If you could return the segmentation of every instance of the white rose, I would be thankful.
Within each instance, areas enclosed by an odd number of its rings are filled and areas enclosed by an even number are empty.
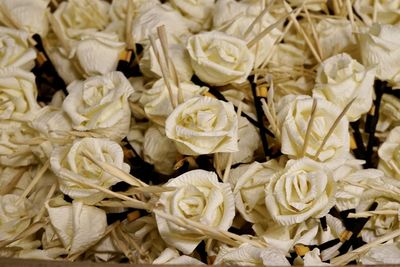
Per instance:
[[[0,21],[6,26],[11,28],[15,28],[27,31],[32,35],[37,33],[43,37],[46,36],[49,29],[48,17],[48,13],[50,13],[48,8],[49,0],[37,0],[33,1],[29,0],[4,0],[1,2],[0,15]]]
[[[141,217],[133,221],[124,220],[121,225],[121,230],[138,244],[138,248],[135,248],[134,253],[135,257],[137,254],[138,263],[150,263],[159,256],[164,251],[167,246],[161,237],[157,229],[157,224],[155,218],[150,215]],[[145,255],[141,252],[142,251],[146,251]],[[140,249],[141,251],[138,251]]]
[[[14,167],[27,166],[38,163],[38,160],[32,151],[32,147],[26,143],[33,138],[37,137],[37,133],[33,128],[29,127],[27,123],[8,120],[0,120],[0,130],[1,134],[0,143],[0,165]]]
[[[260,22],[256,24],[248,34],[245,34],[247,30],[257,17],[258,16],[241,16],[236,19],[232,22],[229,27],[223,30],[226,33],[239,38],[247,42],[251,41],[254,38],[263,30],[268,27],[272,24],[278,21],[268,13],[265,13]],[[273,30],[257,42],[257,44],[251,47],[250,51],[253,53],[255,61],[254,67],[256,68],[261,66],[268,57],[272,50],[276,40],[281,36],[281,32],[278,28],[274,28]]]
[[[323,56],[323,58],[327,58],[335,55],[342,52],[349,50],[351,45],[356,45],[356,40],[353,34],[352,27],[350,21],[345,19],[332,19],[328,18],[322,20],[317,24],[316,29],[318,36],[319,41]]]
[[[73,49],[75,57],[86,76],[91,76],[108,73],[112,71],[116,70],[119,59],[119,55],[126,45],[122,42],[118,42],[118,36],[114,34],[110,33],[97,32],[95,33],[82,35],[81,40],[77,42]]]
[[[57,72],[66,84],[69,84],[76,80],[83,79],[83,73],[77,70],[76,65],[76,61],[69,58],[68,52],[62,47],[62,43],[57,38],[53,32],[50,32],[47,37],[43,45],[46,52],[55,68]]]
[[[211,24],[212,20],[212,12],[214,5],[215,0],[200,0],[202,1],[196,0],[195,1],[189,0],[170,0],[171,5],[181,12],[181,14],[191,21],[190,28],[191,32],[198,32],[203,29],[205,30],[209,28]]]
[[[306,96],[299,96],[289,95],[282,98],[279,103],[277,109],[277,113],[278,125],[281,129],[282,137],[281,136],[282,149],[282,153],[296,158],[302,155],[304,140],[308,124],[311,114],[313,98]],[[317,105],[313,124],[310,132],[308,145],[304,154],[306,156],[313,157],[317,152],[321,145],[322,141],[332,125],[339,115],[341,111],[339,108],[330,102],[322,99],[317,99]],[[332,134],[327,141],[318,157],[319,161],[327,161],[335,158],[339,158],[348,153],[350,148],[348,127],[349,123],[346,117],[343,117],[338,124]]]
[[[61,241],[64,247],[69,253],[71,255],[84,251],[99,241],[103,236],[106,230],[107,224],[106,214],[104,210],[91,206],[86,205],[81,202],[75,201],[71,204],[65,202],[58,198],[50,200],[46,205],[46,208],[49,215],[50,222]]]
[[[143,106],[146,113],[147,117],[157,123],[163,122],[173,111],[173,106],[172,106],[168,88],[165,84],[164,79],[158,79],[153,85],[151,89],[144,91],[140,98],[140,102]],[[208,88],[203,86],[199,86],[189,81],[190,82],[180,82],[180,88],[184,102],[194,97],[197,97],[206,92]],[[174,98],[174,103],[177,103],[178,97],[178,93],[179,89],[173,84],[171,84],[172,94]]]
[[[213,27],[214,29],[223,27],[231,23],[237,19],[242,16],[258,16],[263,9],[265,8],[260,1],[256,0],[246,0],[242,1],[228,0],[217,0],[214,6],[213,11]]]
[[[252,161],[256,150],[259,148],[261,140],[258,132],[255,126],[250,123],[247,118],[241,117],[239,118],[238,135],[238,151],[232,153],[232,165],[239,163],[248,163]],[[214,161],[214,165],[218,164],[221,169],[225,169],[227,165],[230,155],[230,153],[220,153],[215,155]]]
[[[62,132],[66,133],[72,130],[71,122],[65,113],[59,108],[57,108],[49,105],[44,107],[36,113],[36,115],[32,121],[32,127],[42,134],[47,137],[59,137],[66,136],[59,133]]]
[[[143,150],[144,160],[154,165],[155,170],[161,174],[170,175],[174,172],[174,165],[179,154],[176,149],[174,142],[166,137],[164,129],[156,126],[151,126],[153,127],[148,128],[144,136]]]
[[[378,151],[379,159],[380,157],[378,168],[382,170],[387,175],[396,179],[400,179],[400,126],[398,126],[391,130],[386,140],[380,147]]]
[[[36,113],[40,108],[36,100],[38,94],[35,82],[35,77],[32,73],[16,68],[0,68],[0,119],[4,120],[9,119],[21,121],[31,121]]]
[[[236,37],[225,34],[221,32],[212,31],[198,34],[190,37],[188,40],[187,47],[195,74],[204,82],[214,85],[224,85],[232,83],[241,83],[245,82],[253,67],[255,58],[247,46],[246,42]]]
[[[1,46],[0,51],[0,67],[17,67],[22,68],[26,70],[31,70],[34,66],[34,61],[36,57],[36,53],[34,49],[29,47],[28,41],[29,35],[27,32],[8,28],[4,27],[0,27],[0,42]]]
[[[111,20],[108,13],[110,8],[110,4],[102,0],[83,1],[77,0],[71,0],[69,1],[64,1],[59,4],[56,10],[50,17],[51,27],[59,39],[67,49],[71,49],[74,43],[79,40],[82,34],[91,33],[104,30]]]
[[[169,56],[173,62],[177,75],[181,81],[190,81],[193,75],[193,71],[188,53],[184,46],[180,44],[169,44],[168,48],[169,52]],[[139,66],[144,76],[158,78],[162,78],[162,72],[156,56],[152,47],[148,45],[143,52],[143,56],[140,60]],[[162,49],[160,39],[156,39],[156,45],[160,52]]]
[[[379,120],[377,126],[377,130],[381,132],[384,132],[393,128],[393,127],[400,126],[400,99],[395,96],[394,96],[387,94],[383,94],[379,111]]]
[[[152,263],[153,265],[156,264],[162,264],[171,265],[169,264],[180,265],[184,264],[193,265],[204,265],[204,263],[197,259],[196,258],[185,255],[181,256],[177,250],[175,249],[170,248],[166,248],[160,255],[160,256],[155,259]]]
[[[290,266],[289,262],[286,258],[284,253],[280,250],[272,247],[261,248],[252,246],[252,245],[246,243],[237,248],[230,248],[225,246],[221,247],[221,248],[214,262],[215,265],[227,265],[260,266]]]
[[[30,226],[32,217],[35,215],[32,209],[31,203],[25,197],[19,202],[20,196],[12,194],[7,194],[0,197],[0,241],[8,240],[14,238],[25,230]]]
[[[323,262],[321,259],[320,254],[320,250],[317,248],[315,248],[311,251],[307,252],[304,256],[304,266],[330,266],[331,264]]]
[[[281,170],[282,166],[275,160],[270,160],[270,161],[263,163],[254,162],[248,166],[243,165],[239,166],[237,171],[242,173],[237,177],[232,177],[236,173],[232,170],[231,180],[236,208],[245,220],[254,223],[262,223],[266,221],[269,216],[267,210],[265,202],[265,190],[275,173]]]
[[[234,152],[238,151],[237,139],[238,137],[238,120],[232,104],[209,97],[196,97],[188,100],[175,108],[175,109],[168,118],[166,122],[166,133],[167,137],[175,141],[178,150],[181,154],[190,155],[209,154],[219,152]]]
[[[360,169],[362,170],[357,170],[342,176],[338,183],[338,189],[336,195],[336,206],[340,212],[341,211],[357,208],[362,198],[362,194],[365,192],[365,187],[356,185],[364,181],[370,180],[373,181],[382,178],[383,174],[381,171],[374,169]]]
[[[367,32],[360,34],[360,48],[362,63],[366,66],[377,66],[377,76],[379,79],[387,81],[396,88],[400,86],[400,68],[398,63],[400,59],[400,27],[389,25],[373,24],[368,30]]]
[[[371,248],[364,254],[360,256],[360,263],[364,265],[389,265],[391,264],[396,265],[400,264],[400,259],[398,255],[400,255],[400,242],[397,242],[393,243],[387,243],[378,245]]]
[[[375,75],[375,69],[371,68],[367,69],[355,60],[352,59],[349,55],[344,53],[345,54],[339,54],[329,58],[322,62],[317,71],[316,84],[313,90],[313,97],[325,99],[336,104],[339,108],[344,109],[347,104],[354,98],[357,97],[350,108],[345,114],[350,122],[358,120],[361,116],[369,111],[372,105],[373,95],[373,87]]]
[[[25,170],[22,168],[16,168],[4,166],[1,166],[0,169],[0,195],[9,194],[22,195],[20,194],[24,191],[31,181],[31,176],[30,172]],[[15,185],[11,188],[10,189],[10,185]]]
[[[127,134],[129,130],[130,120],[130,110],[128,102],[129,95],[133,92],[133,88],[121,72],[112,72],[102,76],[95,76],[83,81],[76,81],[70,84],[67,88],[69,94],[65,99],[63,105],[63,109],[71,119],[73,128],[79,131],[93,131],[113,139],[123,139]]]
[[[400,20],[400,1],[398,0],[371,1],[359,0],[355,0],[353,7],[357,13],[367,25],[372,25],[374,21],[373,19],[375,11],[376,15],[375,22],[385,24],[399,24]]]
[[[165,186],[175,187],[176,191],[162,193],[158,203],[162,210],[169,214],[178,217],[182,217],[223,230],[227,230],[232,224],[233,219],[235,215],[234,198],[229,184],[219,183],[216,173],[201,170],[192,170],[168,181]],[[186,254],[192,253],[198,244],[206,237],[168,221],[160,216],[156,215],[157,225],[161,236],[165,242]]]
[[[335,204],[335,190],[336,186],[330,170],[326,168],[324,164],[316,162],[308,158],[304,158],[296,161],[289,161],[285,169],[275,175],[273,179],[269,184],[266,190],[266,206],[270,214],[275,222],[282,225],[289,225],[299,223],[309,218],[319,218],[325,216]]]
[[[120,41],[127,41],[126,38],[126,24],[128,9],[129,1],[133,6],[133,14],[129,14],[134,18],[139,14],[154,7],[155,6],[161,3],[157,0],[139,0],[135,1],[123,0],[113,0],[110,7],[109,14],[111,19],[111,23],[107,26],[106,31],[113,33],[117,33]]]
[[[89,153],[97,159],[108,163],[129,173],[130,166],[123,162],[124,155],[121,146],[117,143],[106,139],[90,138],[76,139],[71,146],[62,147],[58,147],[53,150],[50,159],[51,168],[59,179],[60,186],[60,190],[65,194],[76,200],[81,200],[87,203],[95,203],[103,199],[106,195],[99,191],[70,180],[69,177],[73,176],[75,177],[79,176],[79,179],[86,183],[93,184],[108,188],[120,181],[120,180],[105,172],[86,157],[83,153]]]
[[[285,252],[293,252],[295,244],[301,244],[309,246],[319,245],[334,239],[339,238],[345,229],[343,224],[340,219],[334,217],[327,213],[326,218],[327,225],[325,231],[321,226],[320,220],[311,218],[298,224],[284,226],[274,223],[267,224],[266,231],[256,233],[261,236],[268,244]],[[336,256],[337,250],[341,245],[343,243],[338,243],[338,244],[322,252],[324,260],[329,259]]]
[[[190,35],[188,27],[188,21],[176,10],[169,6],[165,4],[159,4],[147,9],[143,10],[133,19],[132,24],[131,31],[132,37],[135,43],[143,44],[149,44],[149,35],[157,35],[157,27],[165,25],[169,43],[182,43],[181,39],[186,39],[186,36]]]

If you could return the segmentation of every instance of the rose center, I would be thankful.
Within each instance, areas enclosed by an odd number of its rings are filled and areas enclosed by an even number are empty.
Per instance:
[[[179,205],[180,208],[183,212],[186,217],[193,217],[197,216],[201,214],[205,206],[205,201],[203,197],[198,195],[193,195],[195,196],[189,196],[184,198],[180,200]]]
[[[209,55],[208,56],[209,60],[216,62],[221,65],[228,66],[228,65],[236,63],[239,57],[239,52],[237,47],[227,42],[216,41],[216,42],[211,45],[208,50]]]
[[[202,130],[205,131],[211,131],[215,123],[217,117],[216,116],[214,113],[208,110],[206,111],[201,111],[197,112],[197,127]]]

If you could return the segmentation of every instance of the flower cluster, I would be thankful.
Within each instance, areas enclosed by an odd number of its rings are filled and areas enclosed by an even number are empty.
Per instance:
[[[347,1],[177,0],[62,0],[2,0],[0,4],[0,164],[0,256],[5,257],[145,264],[307,265],[312,266],[354,264],[400,264],[400,41],[400,1]]]

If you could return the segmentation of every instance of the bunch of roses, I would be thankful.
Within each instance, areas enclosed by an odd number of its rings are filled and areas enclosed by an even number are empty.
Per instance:
[[[185,0],[74,0],[60,1],[38,0],[2,0],[0,7],[0,255],[8,257],[164,264],[317,265],[357,263],[368,264],[400,264],[400,68],[400,1],[337,1]]]

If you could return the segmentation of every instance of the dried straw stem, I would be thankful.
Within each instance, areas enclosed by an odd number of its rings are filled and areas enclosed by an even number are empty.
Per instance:
[[[301,156],[303,157],[306,153],[307,147],[309,142],[312,126],[313,128],[313,123],[315,118],[315,114],[317,106],[317,99],[313,98],[313,102],[312,105],[310,118],[308,123],[306,132],[303,145]]]
[[[325,136],[318,150],[314,156],[314,158],[318,158],[324,147],[329,138],[339,123],[340,121],[345,115],[348,110],[356,99],[356,97],[355,97],[347,104],[343,110],[336,119],[326,135]]]
[[[25,199],[31,191],[43,176],[45,172],[46,172],[50,165],[50,161],[48,159],[43,166],[38,170],[37,171],[34,177],[31,182],[20,196],[20,197],[17,202],[17,203],[21,203],[23,199]]]

